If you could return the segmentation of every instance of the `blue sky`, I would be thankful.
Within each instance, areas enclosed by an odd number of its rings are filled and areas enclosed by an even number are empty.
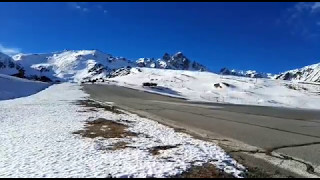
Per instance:
[[[290,2],[274,3],[213,3],[207,2],[197,3],[193,2],[185,3],[126,3],[122,2],[116,3],[87,3],[83,2],[77,3],[60,2],[56,3],[7,3],[1,2],[0,7],[0,51],[12,54],[16,52],[31,53],[36,53],[58,51],[65,49],[98,49],[116,56],[122,56],[131,59],[142,57],[161,57],[166,52],[172,54],[181,50],[186,56],[207,66],[212,70],[216,71],[224,67],[239,69],[252,69],[265,72],[276,73],[314,63],[320,62],[320,3],[311,2],[305,3]]]

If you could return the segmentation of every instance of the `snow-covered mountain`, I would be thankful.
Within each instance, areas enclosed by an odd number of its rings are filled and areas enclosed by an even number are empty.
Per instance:
[[[219,73],[223,75],[230,75],[243,77],[258,78],[267,78],[271,79],[275,76],[270,73],[264,73],[258,72],[254,70],[249,70],[245,71],[241,70],[235,70],[233,69],[231,70],[227,68],[222,68]]]
[[[172,55],[165,53],[162,58],[157,59],[153,58],[141,58],[135,61],[131,61],[122,57],[115,57],[109,54],[104,53],[98,50],[67,50],[63,51],[43,54],[20,54],[10,57],[0,52],[0,74],[14,75],[20,77],[44,81],[73,81],[77,82],[85,80],[109,77],[114,77],[120,75],[124,75],[129,73],[130,68],[135,67],[144,67],[162,69],[180,70],[201,71],[209,71],[206,67],[198,63],[187,58],[183,53],[179,52]],[[289,80],[294,80],[320,82],[320,63],[315,65],[306,66],[300,69],[291,70],[277,75],[273,75],[269,73],[263,73],[250,70],[246,71],[236,70],[231,70],[227,68],[221,69],[219,73],[223,75],[230,75],[243,77],[276,79]]]
[[[13,56],[13,59],[20,64],[24,68],[25,72],[25,76],[28,78],[34,78],[45,77],[53,81],[75,81],[77,82],[86,79],[105,77],[108,73],[120,68],[129,66],[135,64],[124,58],[120,57],[113,57],[112,55],[103,53],[103,52],[96,50],[84,50],[74,51],[66,50],[66,51],[50,53],[46,54],[20,54]]]
[[[206,67],[196,62],[189,59],[180,52],[177,53],[171,56],[167,53],[160,59],[155,60],[154,58],[141,58],[136,61],[131,61],[122,57],[115,57],[97,50],[65,50],[65,51],[42,54],[19,54],[12,57],[1,54],[0,64],[3,70],[3,74],[13,75],[14,74],[20,73],[19,77],[23,77],[25,78],[46,81],[73,81],[77,82],[92,79],[103,78],[112,75],[112,76],[123,73],[125,69],[129,69],[132,67],[143,67],[167,69],[180,70],[207,71]]]
[[[285,80],[290,80],[288,81],[294,80],[298,81],[315,82],[320,82],[320,63],[316,63],[318,64],[314,64],[310,65],[297,69],[290,70],[276,75],[269,73],[263,73],[255,71],[250,70],[246,71],[238,70],[231,70],[227,68],[222,68],[219,73],[223,75],[230,75],[243,77],[260,78],[276,79]]]
[[[16,63],[12,58],[7,55],[0,52],[0,74],[6,74],[13,75],[19,73],[19,72],[22,68],[20,64]]]
[[[313,82],[320,82],[320,63],[316,64],[315,64],[303,67],[299,69],[290,70],[280,74],[276,76],[276,79],[289,80],[295,80]]]
[[[140,67],[158,68],[163,69],[183,70],[202,71],[207,71],[207,68],[204,66],[194,61],[192,61],[185,56],[184,56],[182,52],[179,52],[171,56],[167,53],[166,52],[162,58],[163,59],[159,59],[155,60],[154,58],[141,58],[136,61],[137,65]]]

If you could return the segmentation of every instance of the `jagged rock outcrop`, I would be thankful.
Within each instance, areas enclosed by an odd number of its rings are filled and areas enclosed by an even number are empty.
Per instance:
[[[276,79],[289,80],[295,80],[311,82],[320,82],[320,63],[316,64],[315,64],[303,67],[303,68],[291,70],[287,71],[276,76]]]

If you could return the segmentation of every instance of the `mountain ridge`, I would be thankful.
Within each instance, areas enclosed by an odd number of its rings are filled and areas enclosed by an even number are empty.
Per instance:
[[[78,82],[84,80],[111,77],[118,75],[124,75],[129,73],[129,69],[133,67],[143,67],[161,69],[183,70],[196,71],[206,71],[211,72],[207,67],[195,61],[191,60],[181,52],[173,54],[164,53],[163,57],[157,59],[155,58],[140,58],[136,60],[130,60],[121,56],[114,56],[94,48],[93,50],[67,50],[57,51],[50,53],[40,53],[18,54],[11,57],[0,52],[0,73],[30,79],[48,81],[73,81]],[[294,80],[312,82],[320,82],[320,63],[318,63],[276,74],[258,72],[254,70],[245,70],[247,71],[223,68],[216,74],[255,78],[263,78],[285,80]]]
[[[114,56],[96,49],[92,50],[66,50],[49,53],[18,54],[10,57],[3,54],[3,59],[6,59],[6,64],[11,63],[10,69],[6,66],[6,71],[2,68],[0,68],[0,73],[11,75],[19,73],[13,67],[17,66],[21,67],[20,77],[31,79],[39,80],[43,79],[49,81],[73,81],[78,82],[84,80],[108,77],[107,76],[111,73],[117,71],[118,69],[130,67],[144,67],[164,69],[184,70],[201,71],[207,71],[206,67],[195,61],[189,59],[180,52],[173,55],[166,53],[163,57],[156,60],[153,58],[141,58],[135,61],[119,56]],[[8,70],[15,71],[14,74]]]
[[[277,75],[276,79],[289,80],[296,80],[310,82],[320,82],[320,63],[318,63],[314,64],[305,66],[304,67],[286,71]]]

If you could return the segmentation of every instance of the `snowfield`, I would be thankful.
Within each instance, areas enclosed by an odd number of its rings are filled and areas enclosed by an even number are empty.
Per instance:
[[[48,87],[51,84],[41,82],[37,82],[19,78],[14,77],[6,75],[0,74],[0,100],[4,100],[17,98],[31,95],[36,93]]]
[[[224,75],[220,75],[208,72],[201,72],[177,70],[168,70],[145,68],[132,68],[129,75],[119,76],[108,79],[107,84],[114,84],[131,88],[158,93],[171,96],[183,97],[193,101],[217,102],[222,103],[244,104],[251,105],[276,106],[283,107],[320,109],[320,87],[319,83],[306,83],[294,81],[275,80],[260,78],[250,78]],[[158,87],[156,88],[145,87],[141,85],[145,82],[157,83]]]
[[[166,177],[181,173],[193,165],[200,165],[206,163],[212,163],[218,168],[239,178],[246,169],[230,157],[219,147],[212,143],[194,139],[189,135],[176,132],[171,128],[162,125],[156,122],[130,113],[118,114],[97,107],[93,112],[92,108],[77,105],[75,101],[88,99],[88,95],[84,93],[78,84],[64,83],[54,85],[32,96],[12,100],[0,101],[0,177],[102,177]],[[139,134],[138,136],[119,138],[85,138],[78,134],[71,134],[84,128],[87,121],[91,121],[101,118],[128,125],[128,131]],[[111,151],[106,148],[119,141],[126,141],[131,148],[125,148]],[[169,144],[176,147],[160,151],[159,155],[151,155],[149,149],[156,146],[168,146]]]

